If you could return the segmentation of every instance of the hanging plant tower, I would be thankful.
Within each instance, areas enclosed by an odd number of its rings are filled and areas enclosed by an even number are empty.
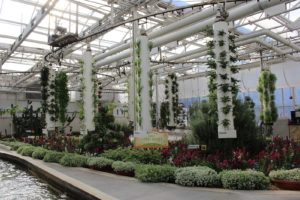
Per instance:
[[[179,113],[179,109],[178,102],[179,104],[178,89],[177,77],[174,73],[167,75],[165,82],[165,93],[168,106],[169,109],[167,118],[168,120],[168,126],[171,127],[175,127],[177,122],[177,118]]]
[[[98,101],[97,86],[98,84],[96,75],[96,71],[94,63],[93,64],[92,59],[91,50],[88,45],[87,51],[84,53],[83,57],[83,61],[80,61],[80,100],[79,104],[80,106],[79,117],[81,121],[81,130],[86,134],[90,131],[94,131],[95,129],[95,115],[97,111],[98,105]]]
[[[260,118],[262,123],[265,127],[263,133],[268,136],[272,134],[272,127],[273,123],[277,120],[278,116],[277,109],[275,103],[275,94],[274,96],[275,89],[276,77],[270,70],[266,69],[265,69],[263,70],[262,70],[260,75],[259,77],[259,81],[257,91],[259,92],[260,96],[261,107]]]
[[[56,122],[58,121],[58,109],[56,101],[56,89],[55,85],[56,85],[55,81],[56,77],[56,73],[55,70],[51,69],[49,69],[48,81],[47,90],[48,95],[49,95],[47,99],[47,109],[46,118],[47,130],[54,130],[56,126]]]
[[[207,63],[210,70],[208,74],[209,78],[208,84],[209,94],[209,101],[212,102],[212,105],[216,105],[216,109],[218,112],[218,138],[236,138],[236,132],[234,128],[232,110],[233,112],[233,102],[236,96],[238,89],[237,84],[237,80],[232,77],[232,74],[237,72],[237,68],[232,65],[237,60],[236,56],[236,52],[234,42],[234,36],[230,35],[228,31],[228,25],[226,21],[227,16],[225,12],[221,10],[216,22],[213,25],[213,30],[207,32],[213,35],[213,40],[208,42],[207,45],[209,49],[208,52],[209,57]],[[216,104],[213,102],[217,102]]]
[[[135,95],[134,99],[135,117],[135,123],[136,121],[135,127],[136,133],[146,134],[152,130],[151,115],[151,111],[152,97],[153,93],[152,88],[153,83],[152,78],[152,73],[150,70],[150,55],[151,45],[145,32],[145,31],[141,30],[141,34],[138,41],[134,45],[134,69]]]
[[[41,71],[40,79],[41,83],[41,93],[42,99],[41,103],[42,111],[42,127],[45,127],[46,125],[46,115],[48,108],[48,100],[49,94],[48,90],[49,74],[49,68],[46,66],[44,66]]]
[[[62,128],[64,128],[65,124],[67,121],[68,116],[67,115],[67,109],[69,101],[68,87],[67,82],[68,84],[68,78],[66,73],[64,72],[59,72],[55,79],[55,99],[57,104],[58,110],[58,118]]]

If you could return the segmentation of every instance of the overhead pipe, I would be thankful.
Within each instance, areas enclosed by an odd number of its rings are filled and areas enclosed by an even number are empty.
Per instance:
[[[213,24],[215,20],[215,16],[206,20],[198,22],[191,25],[170,33],[162,36],[158,38],[152,40],[153,47],[164,45],[173,41],[176,41],[185,38],[203,31],[204,28]],[[271,0],[273,1],[265,0],[258,1],[252,1],[246,4],[241,5],[233,8],[228,11],[229,15],[226,21],[232,21],[237,19],[243,16],[246,16],[250,14],[276,5],[285,2],[289,2],[289,0]],[[96,67],[100,67],[125,58],[129,57],[131,51],[128,49],[114,56],[111,56],[97,62],[96,63]]]
[[[214,7],[210,7],[212,8],[209,8],[194,14],[190,16],[177,21],[158,30],[150,33],[148,33],[149,40],[150,39],[156,38],[169,33],[171,32],[199,21],[200,20],[210,17],[217,13],[217,9]],[[93,60],[98,61],[112,55],[130,48],[130,43],[122,42],[121,42],[108,51],[95,56]],[[227,9],[231,8],[242,3],[238,2],[236,3],[227,3],[226,6]]]

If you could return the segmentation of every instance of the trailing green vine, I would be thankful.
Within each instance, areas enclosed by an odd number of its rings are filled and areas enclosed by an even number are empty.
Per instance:
[[[175,124],[177,122],[177,118],[179,114],[179,104],[178,89],[177,76],[173,73],[168,75],[165,81],[165,97],[167,101],[167,105],[171,104],[172,105],[171,110],[167,113],[168,115],[167,117],[170,121],[170,111],[172,110],[174,114],[174,120]]]
[[[79,118],[82,122],[83,121],[85,117],[84,114],[84,94],[85,86],[83,74],[84,72],[84,64],[82,60],[79,61],[80,67],[80,92],[79,109]]]
[[[66,121],[67,121],[67,109],[69,101],[68,86],[68,78],[66,73],[64,72],[59,72],[56,77],[55,80],[55,92],[56,90],[55,97],[58,109],[58,118],[61,123],[62,126],[64,126]]]
[[[141,79],[141,67],[140,48],[140,41],[138,41],[134,44],[134,49],[135,49],[134,53],[135,53],[134,59],[135,57],[134,64],[135,82],[135,88],[136,92],[135,99],[135,107],[134,105],[136,116],[136,120],[141,127],[142,123],[142,118],[141,113],[142,99],[141,94],[142,90]]]

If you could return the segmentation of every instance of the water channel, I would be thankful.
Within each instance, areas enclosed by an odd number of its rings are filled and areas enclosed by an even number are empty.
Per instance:
[[[16,165],[5,160],[0,159],[0,200],[72,200],[64,194],[53,188],[46,183],[36,177],[32,175],[27,171],[19,166]]]

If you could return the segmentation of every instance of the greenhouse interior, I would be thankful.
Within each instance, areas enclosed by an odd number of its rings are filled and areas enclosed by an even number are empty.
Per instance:
[[[0,0],[0,199],[169,199],[271,199],[300,199],[300,0]]]

